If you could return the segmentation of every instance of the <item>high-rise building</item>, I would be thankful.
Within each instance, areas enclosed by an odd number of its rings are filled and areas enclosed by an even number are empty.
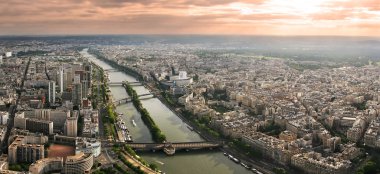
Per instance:
[[[51,121],[44,120],[32,119],[28,119],[27,117],[26,122],[26,127],[25,129],[30,131],[33,132],[38,132],[42,133],[46,135],[50,135],[53,134],[53,122]]]
[[[43,159],[45,154],[44,145],[36,144],[30,144],[25,136],[18,136],[8,147],[8,161],[10,164],[21,163],[32,163],[40,159]]]
[[[54,104],[55,102],[55,90],[56,86],[54,81],[49,81],[49,85],[47,86],[49,86],[48,93],[48,101],[50,104]]]
[[[60,67],[59,70],[59,74],[58,72],[59,76],[59,82],[58,80],[59,84],[60,93],[64,92],[63,91],[63,78],[64,74],[63,67]]]
[[[47,120],[50,121],[51,114],[51,110],[49,109],[35,109],[34,113],[35,112],[33,119],[34,118],[43,120]]]
[[[66,119],[69,117],[70,117],[70,110],[60,110],[56,109],[58,110],[52,110],[51,113],[50,120],[51,122],[52,120],[54,128],[53,126],[54,131],[61,132],[65,131],[64,130],[64,127]]]
[[[88,62],[87,62],[83,65],[84,67],[84,69],[86,73],[85,75],[85,77],[86,75],[85,80],[87,80],[88,84],[88,87],[91,86],[91,78],[92,68],[92,64]]]
[[[82,84],[80,83],[75,83],[73,84],[72,97],[72,101],[74,106],[76,106],[80,107],[82,104],[82,97],[83,99],[82,92]]]
[[[74,117],[69,117],[66,119],[65,126],[65,131],[66,135],[72,137],[76,137],[77,135],[77,125],[78,117],[76,116],[72,116]]]

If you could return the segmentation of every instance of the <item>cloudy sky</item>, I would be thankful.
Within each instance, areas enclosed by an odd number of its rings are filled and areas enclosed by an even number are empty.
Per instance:
[[[15,35],[36,34],[40,35],[53,34],[239,34],[262,35],[339,35],[362,36],[380,36],[380,0],[239,0],[116,0],[0,0],[0,35]]]

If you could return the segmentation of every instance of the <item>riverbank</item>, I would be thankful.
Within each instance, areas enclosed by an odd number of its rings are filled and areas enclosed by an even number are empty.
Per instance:
[[[93,109],[99,109],[101,118],[100,116],[99,122],[102,124],[99,124],[99,131],[101,135],[109,140],[113,139],[117,137],[116,132],[116,128],[114,124],[114,123],[116,119],[116,114],[113,107],[111,102],[112,98],[109,92],[108,85],[107,86],[108,79],[105,73],[104,72],[103,68],[93,63],[91,64],[94,66],[93,70],[92,79],[93,83],[91,87],[91,97],[90,97],[92,104]]]

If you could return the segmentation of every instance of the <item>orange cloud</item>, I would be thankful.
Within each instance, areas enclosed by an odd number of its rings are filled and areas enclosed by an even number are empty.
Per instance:
[[[4,35],[11,34],[141,34],[243,34],[266,35],[359,35],[379,36],[380,28],[380,4],[374,0],[313,0],[313,3],[307,3],[302,0],[289,0],[285,2],[281,0],[242,0],[238,1],[232,0],[106,0],[36,0],[32,2],[25,0],[0,0],[0,34]]]

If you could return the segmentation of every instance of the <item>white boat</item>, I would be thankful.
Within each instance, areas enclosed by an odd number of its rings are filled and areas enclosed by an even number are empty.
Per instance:
[[[127,134],[126,133],[126,137],[125,141],[128,142],[133,142],[131,135]]]
[[[188,129],[192,131],[193,131],[193,127],[192,127],[188,125],[187,124]]]
[[[136,124],[134,120],[132,118],[132,122],[133,126],[136,126]]]
[[[161,165],[164,165],[164,163],[160,161],[158,161],[156,160],[157,163]]]

